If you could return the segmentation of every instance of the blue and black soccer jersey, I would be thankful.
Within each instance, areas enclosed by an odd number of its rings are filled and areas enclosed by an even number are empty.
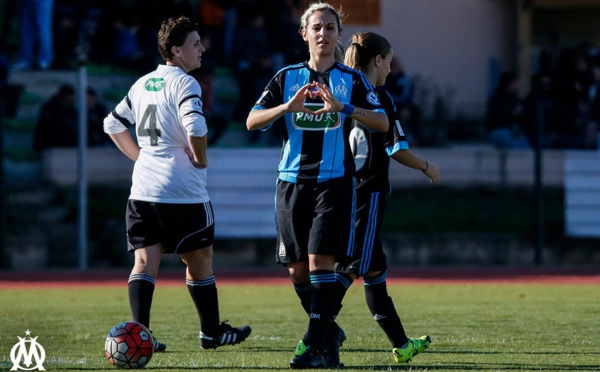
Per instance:
[[[351,146],[355,157],[356,169],[357,187],[359,191],[389,193],[390,189],[388,173],[389,169],[390,157],[396,152],[400,150],[405,150],[409,148],[406,137],[397,118],[396,108],[390,95],[384,89],[377,87],[375,91],[381,104],[385,111],[390,124],[387,132],[383,133],[370,130],[358,122],[353,121],[353,128],[351,132]]]
[[[355,171],[354,158],[348,142],[353,119],[339,112],[316,115],[307,115],[303,113],[288,113],[275,124],[284,126],[282,154],[278,169],[280,179],[291,183],[320,182],[342,177],[352,177]],[[289,101],[302,86],[314,81],[327,85],[339,101],[362,108],[384,112],[370,83],[362,73],[336,62],[331,68],[324,72],[318,72],[311,69],[304,63],[289,66],[282,69],[274,76],[252,110],[269,109]],[[323,107],[323,101],[319,98],[312,100],[308,97],[304,106],[315,111]]]

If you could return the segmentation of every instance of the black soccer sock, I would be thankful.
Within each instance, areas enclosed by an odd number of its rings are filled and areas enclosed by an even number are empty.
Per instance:
[[[140,273],[138,274],[130,274],[128,282],[128,292],[129,300],[132,316],[132,320],[141,324],[149,328],[150,320],[150,313],[155,285],[156,280],[153,276],[146,274]]]
[[[343,300],[349,288],[353,283],[353,279],[350,275],[340,273],[336,273],[337,295],[336,307],[334,309],[333,320],[335,320],[341,310]]]
[[[306,314],[310,314],[311,302],[311,290],[312,286],[310,281],[305,283],[293,283],[295,291],[300,300],[302,306],[306,313]]]
[[[217,336],[218,326],[220,321],[219,314],[218,298],[215,275],[212,275],[204,279],[196,280],[186,280],[186,284],[197,310],[199,316],[201,330],[206,336],[213,337]]]
[[[407,343],[408,339],[400,319],[394,306],[392,299],[388,295],[386,282],[387,276],[387,270],[378,276],[364,279],[365,298],[368,306],[375,320],[391,342],[393,348],[400,347]]]
[[[311,284],[312,288],[311,293],[311,310],[309,316],[309,323],[306,335],[307,342],[311,347],[319,351],[323,350],[325,337],[332,320],[333,314],[336,307],[337,291],[337,286],[334,272],[329,270],[319,270],[310,272]]]

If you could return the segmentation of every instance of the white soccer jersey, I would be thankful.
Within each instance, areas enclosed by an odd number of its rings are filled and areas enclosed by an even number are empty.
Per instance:
[[[141,149],[139,156],[134,166],[130,199],[152,202],[186,204],[207,202],[209,198],[206,188],[207,170],[194,168],[184,150],[188,145],[188,136],[203,136],[207,134],[207,126],[202,110],[201,89],[197,81],[178,67],[163,65],[159,65],[156,70],[142,77],[132,86],[127,95],[104,120],[104,131],[109,134],[121,133],[134,125],[138,144]]]

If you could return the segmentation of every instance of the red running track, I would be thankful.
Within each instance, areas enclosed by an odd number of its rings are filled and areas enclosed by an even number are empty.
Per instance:
[[[555,268],[533,267],[492,267],[488,268],[476,267],[425,267],[423,268],[394,268],[389,270],[388,284],[463,284],[493,283],[497,284],[524,283],[541,283],[561,285],[589,285],[600,284],[600,267],[583,267]],[[0,271],[0,289],[59,288],[125,286],[129,275],[129,270],[92,270],[83,272],[77,271],[63,271],[49,270],[41,272]],[[286,269],[281,267],[268,267],[264,268],[238,269],[214,269],[218,285],[290,285],[290,280]],[[184,269],[169,269],[161,271],[157,280],[157,286],[184,286]]]

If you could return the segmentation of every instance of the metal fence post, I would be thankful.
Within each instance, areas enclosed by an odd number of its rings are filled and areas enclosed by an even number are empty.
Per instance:
[[[88,270],[88,246],[87,242],[88,236],[88,223],[87,212],[88,200],[87,189],[88,185],[87,174],[88,139],[87,120],[87,78],[86,59],[83,53],[80,57],[80,62],[78,78],[78,126],[79,130],[78,143],[78,232],[79,270]]]

